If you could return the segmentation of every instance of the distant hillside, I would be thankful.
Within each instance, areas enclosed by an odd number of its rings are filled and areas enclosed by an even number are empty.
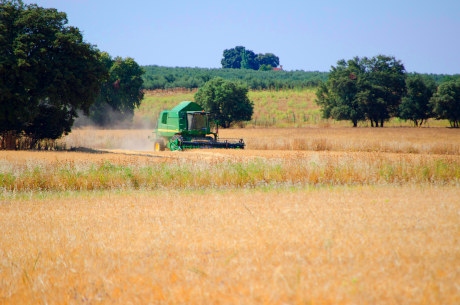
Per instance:
[[[322,81],[326,81],[328,77],[329,72],[309,72],[300,70],[296,71],[262,71],[243,69],[227,69],[213,68],[215,69],[201,68],[165,67],[153,65],[143,66],[145,73],[143,76],[144,83],[143,88],[148,90],[178,88],[185,88],[192,89],[200,87],[209,80],[216,77],[220,77],[231,80],[238,80],[247,84],[249,88],[256,90],[264,90],[269,89],[273,90],[284,89],[299,89],[316,87]],[[422,74],[434,79],[438,84],[451,79],[459,78],[460,75],[430,74]],[[415,73],[407,73],[410,75]]]
[[[315,87],[322,81],[326,81],[328,76],[327,72],[284,71],[259,71],[243,69],[221,69],[166,67],[151,65],[153,66],[143,66],[145,73],[143,77],[144,81],[144,89],[166,89],[179,87],[192,89],[201,87],[206,82],[212,78],[221,77],[225,79],[241,81],[246,84],[252,89],[260,90],[269,89],[279,89],[308,88]]]

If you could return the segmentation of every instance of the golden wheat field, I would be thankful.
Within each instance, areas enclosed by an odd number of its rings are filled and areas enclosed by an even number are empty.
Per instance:
[[[248,146],[246,150],[192,150],[181,152],[153,152],[149,139],[150,130],[76,130],[63,140],[70,151],[0,151],[0,304],[460,304],[460,134],[455,130],[443,128],[300,128],[296,129],[233,129],[220,131],[223,137],[243,137]]]
[[[455,187],[411,186],[355,187],[313,188],[248,191],[244,190],[186,192],[179,190],[148,192],[114,192],[53,194],[16,199],[3,199],[0,206],[0,220],[3,232],[0,238],[0,303],[5,304],[327,304],[456,304],[460,303],[459,282],[459,266],[460,254],[459,189]]]

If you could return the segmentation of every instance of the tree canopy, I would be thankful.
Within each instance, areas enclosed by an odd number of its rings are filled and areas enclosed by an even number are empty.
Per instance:
[[[258,70],[261,65],[275,67],[279,66],[279,58],[272,53],[258,54],[256,55],[253,51],[249,50],[242,46],[236,46],[235,48],[229,49],[224,50],[222,61],[221,59],[222,68],[243,69],[247,69]]]
[[[443,83],[439,86],[437,91],[432,98],[431,102],[433,106],[433,109],[438,119],[448,119],[452,127],[459,128],[460,126],[460,80],[451,80]]]
[[[226,68],[239,69],[241,68],[241,62],[243,59],[243,54],[247,54],[245,53],[249,51],[246,51],[245,47],[241,46],[237,46],[234,48],[228,49],[224,49],[222,61],[221,59],[222,68]],[[255,58],[255,54],[251,51],[254,56]]]
[[[66,14],[55,9],[46,9],[33,4],[27,5],[19,0],[8,1],[1,0],[0,6],[0,133],[4,139],[7,134],[14,137],[26,133],[35,137],[57,138],[69,130],[77,113],[77,109],[88,113],[89,108],[100,92],[100,83],[107,77],[107,70],[99,59],[99,52],[89,43],[84,42],[82,34],[76,27],[66,26],[67,22]],[[55,126],[54,130],[50,129],[48,133],[37,132],[37,128],[42,128],[44,121],[55,120],[54,116],[59,114],[64,120],[63,125]]]
[[[393,57],[379,55],[372,58],[362,58],[356,57],[348,61],[342,60],[338,61],[336,67],[332,66],[327,82],[318,88],[316,102],[320,106],[324,117],[339,120],[351,120],[355,128],[358,122],[367,119],[371,121],[371,126],[383,126],[383,123],[391,117],[397,115],[400,102],[405,90],[405,69],[401,62]]]
[[[364,105],[359,102],[358,95],[360,91],[360,86],[361,76],[364,72],[364,68],[361,60],[357,56],[353,59],[348,61],[342,60],[338,61],[337,67],[332,67],[327,82],[320,85],[316,93],[317,97],[316,102],[321,108],[322,113],[324,118],[332,118],[338,120],[351,120],[355,128],[359,121],[365,120],[365,112]]]
[[[271,53],[266,53],[264,54],[258,54],[256,58],[256,62],[258,63],[259,67],[263,65],[268,66],[270,66],[274,68],[278,66],[279,64],[279,58],[273,54]]]
[[[434,80],[430,77],[426,77],[418,75],[407,77],[406,84],[407,91],[399,107],[399,117],[406,120],[412,120],[415,126],[420,126],[430,118],[433,117],[433,108],[430,100],[437,88]]]
[[[210,112],[213,117],[221,127],[228,128],[233,122],[247,121],[251,120],[253,112],[253,103],[249,100],[248,93],[248,88],[244,85],[238,82],[228,81],[218,77],[207,82],[203,87],[199,89],[195,95],[195,101],[200,105],[208,112]]]
[[[377,128],[379,123],[382,128],[384,122],[393,116],[397,116],[400,102],[405,92],[405,77],[406,79],[405,68],[401,62],[390,56],[379,55],[371,58],[364,57],[362,61],[364,69],[360,86],[359,101],[365,105],[366,111],[366,116],[371,122],[371,127],[374,122]]]
[[[134,114],[134,109],[139,106],[144,94],[141,89],[143,82],[142,76],[144,71],[133,59],[128,57],[124,59],[120,57],[112,58],[108,53],[104,52],[101,57],[101,61],[109,72],[109,76],[107,80],[101,84],[101,92],[96,101],[90,108],[90,118],[97,124],[103,126],[119,123],[122,121],[131,120]]]

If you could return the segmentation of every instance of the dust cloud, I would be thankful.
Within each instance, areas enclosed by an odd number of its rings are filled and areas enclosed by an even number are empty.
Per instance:
[[[75,148],[106,149],[139,150],[137,151],[153,151],[153,142],[151,138],[153,130],[143,129],[103,129],[91,127],[86,127],[82,128],[74,128],[71,133],[62,139],[68,149]]]
[[[156,122],[148,121],[144,118],[139,117],[135,115],[124,115],[117,111],[109,110],[105,113],[109,119],[110,124],[105,126],[100,126],[93,121],[90,117],[86,116],[81,112],[77,118],[70,134],[63,138],[63,140],[68,148],[114,149],[144,151],[153,151],[152,133],[156,126]]]

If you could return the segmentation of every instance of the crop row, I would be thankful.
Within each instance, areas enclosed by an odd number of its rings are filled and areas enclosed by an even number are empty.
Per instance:
[[[460,162],[455,159],[435,159],[431,158],[405,159],[377,159],[328,158],[313,160],[265,160],[257,159],[249,161],[231,162],[208,162],[200,161],[161,163],[145,165],[125,164],[115,164],[107,161],[98,163],[76,164],[51,163],[31,168],[17,165],[0,171],[0,189],[7,191],[34,191],[47,190],[54,191],[77,190],[130,189],[182,189],[273,186],[280,184],[297,185],[309,184],[318,185],[365,185],[410,183],[421,184],[460,185]]]

